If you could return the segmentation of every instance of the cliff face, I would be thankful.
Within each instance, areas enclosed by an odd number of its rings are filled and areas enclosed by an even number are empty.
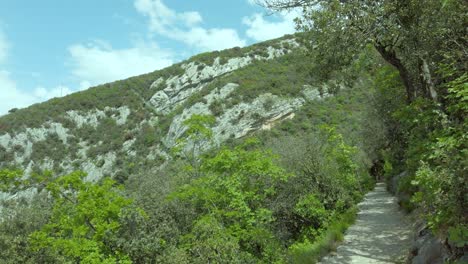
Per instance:
[[[228,139],[239,138],[257,130],[268,129],[284,119],[292,119],[298,109],[308,101],[319,100],[328,95],[313,82],[302,58],[301,48],[292,35],[279,39],[247,47],[197,55],[188,60],[159,71],[100,86],[62,98],[58,98],[20,110],[0,118],[0,167],[14,166],[22,168],[28,173],[37,170],[51,170],[64,173],[79,169],[88,173],[88,180],[97,180],[106,174],[119,179],[140,169],[158,166],[170,157],[168,153],[178,139],[183,136],[186,128],[182,123],[193,114],[211,114],[217,118],[214,128],[214,144],[220,144]]]

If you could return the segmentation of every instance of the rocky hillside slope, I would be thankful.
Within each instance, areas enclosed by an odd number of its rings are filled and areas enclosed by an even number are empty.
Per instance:
[[[137,170],[158,166],[168,159],[170,150],[186,129],[183,122],[193,114],[213,114],[216,118],[216,124],[213,129],[215,144],[242,137],[254,131],[269,129],[282,120],[294,118],[296,111],[308,101],[319,100],[328,95],[323,85],[317,83],[309,73],[300,46],[294,36],[285,37],[247,47],[201,54],[162,70],[139,76],[94,87],[84,91],[19,110],[0,118],[0,167],[21,167],[28,173],[37,170],[53,170],[62,174],[77,169],[88,172],[88,180],[96,180],[107,174],[121,181]]]

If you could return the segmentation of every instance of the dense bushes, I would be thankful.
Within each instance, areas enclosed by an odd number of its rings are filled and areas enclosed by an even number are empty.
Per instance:
[[[388,146],[384,152],[386,173],[389,181],[396,175],[404,172],[397,182],[401,204],[407,209],[422,212],[422,216],[431,230],[439,236],[448,238],[451,250],[455,257],[461,253],[468,242],[467,225],[468,219],[465,210],[467,204],[465,192],[468,187],[466,179],[468,157],[467,153],[468,139],[466,135],[467,127],[466,89],[467,75],[452,66],[442,65],[439,67],[443,72],[443,79],[447,80],[438,89],[446,89],[447,95],[441,100],[444,104],[420,97],[409,104],[395,101],[379,108],[388,113],[383,115],[391,131]],[[380,82],[384,95],[402,86],[394,82]],[[387,71],[381,71],[381,80],[391,80],[394,73]]]
[[[335,250],[339,242],[343,241],[344,233],[350,225],[354,223],[356,217],[357,209],[353,207],[330,223],[326,230],[314,241],[308,239],[294,244],[290,248],[290,262],[295,263],[315,263],[325,256],[331,251]]]
[[[152,172],[146,171],[134,172],[127,181],[127,193],[136,199],[133,205],[108,179],[98,183],[82,183],[83,173],[74,173],[51,181],[43,177],[33,177],[52,194],[48,203],[52,208],[44,219],[33,226],[20,230],[19,239],[25,241],[22,250],[18,250],[14,240],[2,240],[9,252],[14,252],[16,260],[30,259],[32,263],[46,258],[49,263],[73,260],[85,262],[92,259],[112,263],[131,261],[135,263],[203,263],[210,262],[251,263],[294,262],[307,255],[311,261],[333,247],[354,215],[354,206],[372,184],[359,164],[355,160],[356,148],[347,144],[341,135],[332,126],[324,126],[319,130],[299,138],[283,136],[272,141],[260,142],[248,139],[238,146],[214,149],[201,156],[200,165],[193,169],[190,160],[175,160],[160,170]],[[194,122],[200,118],[194,118],[193,135],[198,131],[209,131],[210,122]],[[16,217],[0,221],[0,229],[19,221]],[[24,216],[27,220],[34,211],[24,210]],[[10,261],[13,253],[6,253],[1,256]],[[13,177],[5,177],[5,181],[21,186],[12,182]],[[286,152],[283,145],[289,145]]]
[[[238,140],[235,146],[211,150],[199,160],[194,169],[188,160],[176,159],[160,169],[151,171],[140,168],[136,160],[122,160],[122,166],[133,166],[126,173],[131,173],[126,181],[127,194],[135,198],[135,204],[129,208],[142,208],[146,213],[140,214],[133,209],[110,220],[120,228],[112,229],[110,236],[105,236],[105,248],[100,244],[96,245],[98,258],[128,259],[136,263],[197,263],[215,262],[221,259],[233,262],[289,262],[297,259],[304,254],[321,255],[313,252],[324,252],[335,244],[349,221],[353,206],[373,184],[367,173],[371,158],[366,156],[369,150],[377,146],[358,144],[356,148],[350,145],[361,141],[362,133],[351,125],[365,118],[369,108],[361,103],[370,95],[361,91],[367,87],[363,86],[356,90],[339,92],[337,97],[306,105],[302,112],[293,120],[283,124],[271,131],[259,134],[261,143],[239,145],[243,140]],[[156,144],[162,128],[144,124],[141,133],[129,134],[127,139],[136,138],[134,145],[142,148],[140,155],[146,154],[145,146]],[[64,253],[69,249],[61,248],[51,240],[40,244],[45,256],[74,258],[78,256]],[[23,231],[23,239],[31,232],[40,230],[47,235],[54,231],[47,227],[47,223],[40,223],[31,231]],[[84,126],[80,128],[91,136],[101,130]],[[33,250],[23,252],[31,259],[39,261]],[[107,130],[115,127],[113,119],[103,123]],[[66,206],[66,214],[77,215],[73,208]],[[94,141],[104,141],[103,135],[95,135]],[[380,138],[380,131],[374,131],[372,138]],[[194,128],[201,129],[208,124],[203,122]],[[116,143],[126,138],[115,135]],[[0,226],[7,225],[7,221],[1,222]],[[342,115],[351,111],[354,115]],[[118,250],[119,254],[114,254],[112,250]],[[88,234],[94,233],[87,227]],[[123,182],[128,177],[121,176]],[[199,173],[192,173],[195,168]]]
[[[1,262],[11,263],[21,260],[27,263],[62,263],[66,262],[89,263],[132,263],[127,255],[119,249],[119,245],[114,243],[116,234],[121,228],[120,218],[125,214],[142,215],[141,211],[130,207],[132,201],[124,196],[119,188],[115,186],[115,182],[109,179],[104,179],[99,183],[84,182],[85,173],[77,172],[55,178],[51,173],[37,174],[29,179],[21,180],[21,184],[16,183],[22,174],[14,178],[8,176],[19,173],[8,170],[1,170],[0,177],[4,187],[12,191],[20,185],[24,188],[45,188],[46,192],[41,194],[29,205],[33,207],[28,208],[18,200],[9,201],[17,208],[10,211],[9,202],[3,202],[2,206],[6,209],[0,220],[0,230],[9,229],[0,238],[2,246]]]
[[[129,178],[129,190],[137,196],[136,201],[151,217],[147,220],[154,225],[141,224],[142,231],[135,231],[141,235],[132,237],[128,243],[140,245],[144,241],[155,244],[154,249],[145,253],[138,251],[141,259],[157,259],[171,263],[169,256],[183,263],[202,263],[225,260],[231,263],[260,262],[286,262],[298,257],[297,247],[312,244],[322,252],[335,243],[346,224],[341,222],[342,217],[349,219],[353,206],[372,185],[372,181],[364,175],[353,160],[354,148],[347,145],[336,131],[329,127],[324,127],[321,134],[313,134],[301,140],[297,139],[291,143],[287,137],[275,141],[277,145],[271,145],[274,150],[280,149],[282,144],[287,144],[290,148],[297,146],[296,155],[282,151],[276,156],[254,141],[247,140],[244,144],[231,148],[224,148],[206,156],[201,161],[201,165],[196,168],[191,167],[192,162],[179,161],[163,170],[155,177],[151,175],[134,177]],[[194,169],[200,170],[198,174],[193,174]],[[169,194],[170,200],[163,199]],[[346,188],[351,183],[352,188]]]

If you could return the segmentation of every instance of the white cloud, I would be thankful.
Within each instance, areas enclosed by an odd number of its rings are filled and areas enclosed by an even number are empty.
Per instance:
[[[78,89],[72,89],[68,87],[64,86],[59,86],[51,88],[47,88],[42,86],[35,88],[34,91],[26,91],[18,88],[16,83],[11,77],[10,72],[4,70],[0,70],[0,116],[7,113],[10,109],[17,108],[23,108],[28,106],[32,104],[42,102],[55,97],[59,97],[64,96],[83,89],[83,86]]]
[[[69,48],[72,64],[72,75],[81,81],[80,87],[95,85],[126,78],[137,75],[153,71],[173,64],[172,53],[161,49],[154,43],[147,44],[143,43],[127,49],[114,49],[108,44],[102,41],[90,43],[86,45],[80,44],[73,45]]]
[[[7,111],[13,108],[24,107],[34,102],[33,97],[27,93],[23,92],[17,88],[16,82],[11,78],[11,74],[6,70],[0,68],[0,115],[7,113]],[[6,62],[8,56],[9,46],[8,41],[5,34],[0,30],[0,65]]]
[[[26,107],[34,103],[45,101],[54,97],[61,97],[77,91],[89,88],[90,86],[126,78],[156,70],[171,65],[173,61],[171,53],[161,49],[155,43],[138,43],[133,47],[126,49],[113,49],[108,43],[101,41],[96,41],[87,45],[79,44],[73,45],[69,47],[71,59],[72,70],[71,74],[78,79],[80,83],[77,88],[72,88],[65,86],[48,87],[38,86],[34,90],[29,90],[20,89],[15,81],[11,76],[10,72],[1,68],[1,64],[6,62],[9,47],[6,36],[0,30],[0,115],[6,114],[9,109]],[[186,18],[187,24],[193,23],[199,19],[195,15],[187,13]]]
[[[11,47],[4,33],[0,30],[0,115],[15,107],[23,107],[55,97],[63,96],[73,92],[85,89],[91,86],[137,75],[170,66],[174,61],[174,53],[162,49],[152,42],[145,42],[137,43],[131,47],[122,49],[116,49],[106,42],[96,41],[87,44],[79,43],[68,47],[70,56],[71,74],[79,83],[78,87],[74,88],[63,86],[49,87],[39,86],[29,91],[20,89],[9,72],[1,67],[6,61]],[[134,0],[134,5],[137,11],[148,18],[149,31],[186,44],[188,48],[204,51],[214,50],[246,45],[246,40],[240,37],[235,28],[211,28],[203,25],[203,16],[197,11],[180,12],[172,9],[165,5],[163,0]],[[295,31],[295,25],[293,20],[300,12],[278,14],[279,19],[273,20],[256,13],[251,16],[243,18],[242,23],[248,26],[246,34],[251,40],[260,41],[278,37]],[[255,0],[246,0],[251,4],[255,4]]]
[[[32,92],[18,88],[16,81],[11,77],[11,73],[9,71],[0,68],[0,116],[7,113],[10,109],[27,107],[32,104],[44,101],[55,97],[64,96],[83,88],[83,86],[76,90],[64,86],[60,86],[52,88],[47,88],[40,86],[33,90]],[[6,36],[0,30],[0,64],[5,63],[8,56],[9,45]],[[38,74],[36,72],[32,75]]]
[[[218,28],[207,29],[200,27],[193,27],[189,31],[175,35],[173,38],[180,40],[191,46],[195,47],[201,50],[206,51],[218,50],[235,47],[236,46],[242,47],[246,45],[245,41],[240,39],[236,31],[232,29]]]
[[[18,108],[27,106],[35,102],[34,97],[29,94],[18,89],[14,80],[12,80],[9,72],[4,70],[0,70],[0,115],[5,114],[12,108]]]
[[[62,97],[77,91],[80,89],[74,90],[66,86],[59,86],[52,88],[47,88],[40,86],[35,89],[33,94],[37,101],[43,101],[56,97]]]
[[[249,27],[246,31],[246,35],[250,38],[256,41],[262,41],[280,37],[286,34],[290,34],[295,32],[295,24],[294,19],[299,16],[300,13],[297,11],[291,11],[291,12],[279,14],[280,21],[272,21],[266,20],[263,14],[257,13],[249,17],[243,17],[243,23]]]
[[[134,4],[137,11],[150,18],[150,26],[151,30],[159,32],[166,32],[166,29],[174,24],[178,18],[176,12],[170,9],[166,6],[160,1],[144,0],[136,0]]]
[[[172,39],[184,42],[186,44],[201,51],[205,51],[229,48],[236,46],[246,46],[246,41],[240,38],[236,30],[228,28],[205,28],[200,25],[203,20],[202,16],[197,12],[192,11],[188,12],[176,12],[164,4],[162,0],[135,0],[134,4],[137,11],[149,18],[149,27],[151,31]]]
[[[178,13],[168,7],[160,0],[136,0],[134,4],[137,11],[144,15],[149,17],[150,21],[150,29],[153,31],[164,34],[169,34],[173,30],[176,25],[182,25],[186,27],[191,27],[203,21],[202,17],[199,13],[194,11]]]

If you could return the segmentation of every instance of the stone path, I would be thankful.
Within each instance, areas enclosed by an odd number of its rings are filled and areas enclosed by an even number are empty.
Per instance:
[[[378,183],[375,189],[366,195],[363,201],[359,205],[359,211],[356,222],[346,232],[343,243],[339,245],[336,252],[334,252],[322,259],[321,264],[339,264],[354,263],[358,264],[377,263],[402,263],[402,259],[407,253],[410,246],[410,226],[404,215],[400,210],[395,197],[386,191],[385,183]]]

